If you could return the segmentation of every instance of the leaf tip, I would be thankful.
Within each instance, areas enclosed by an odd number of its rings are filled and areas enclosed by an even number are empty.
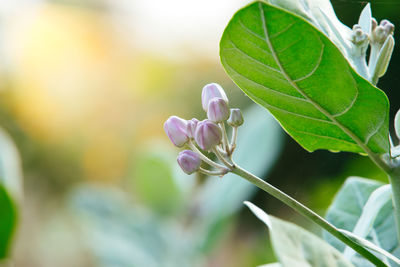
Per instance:
[[[267,213],[266,213],[261,209],[252,203],[248,201],[244,201],[243,203],[247,206],[256,217],[267,225],[267,227],[271,229],[272,225],[272,224],[269,217]]]

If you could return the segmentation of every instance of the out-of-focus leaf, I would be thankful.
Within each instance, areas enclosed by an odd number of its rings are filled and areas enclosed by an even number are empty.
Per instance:
[[[258,218],[266,224],[269,229],[271,242],[278,260],[283,267],[307,267],[311,266],[320,267],[326,266],[337,267],[349,267],[353,266],[339,251],[315,235],[296,225],[268,215],[255,205],[249,202],[244,202]]]
[[[362,212],[352,232],[355,235],[360,238],[366,238],[369,233],[373,227],[373,225],[380,211],[386,204],[391,202],[392,196],[391,185],[387,184],[388,185],[382,185],[372,192],[363,208]],[[344,255],[350,258],[355,255],[355,251],[348,247],[344,250]]]
[[[339,228],[351,232],[355,230],[360,234],[365,235],[365,231],[355,229],[356,225],[362,222],[358,223],[363,212],[372,212],[374,210],[364,211],[366,203],[369,201],[372,193],[383,185],[383,184],[376,181],[357,177],[349,177],[346,181],[336,196],[326,215],[327,220]],[[394,211],[390,200],[380,207],[380,209],[377,215],[371,214],[367,217],[376,217],[373,222],[365,222],[369,225],[369,230],[365,238],[398,258],[400,255],[400,248],[397,240],[395,222],[393,215]],[[345,251],[345,246],[329,234],[324,232],[324,238],[332,245],[341,251]],[[358,266],[373,266],[361,257],[357,255],[351,259]]]
[[[0,128],[0,259],[7,257],[9,251],[12,235],[17,223],[17,205],[22,197],[22,174],[20,166],[20,160],[18,152],[10,137]]]
[[[385,261],[387,264],[387,259],[389,259],[396,263],[398,265],[400,265],[400,259],[399,259],[392,254],[383,249],[370,241],[367,240],[363,238],[361,238],[353,233],[345,230],[340,229],[341,232],[358,244],[364,246],[364,247],[376,252],[387,258]]]
[[[257,1],[243,8],[236,13],[226,28],[220,42],[220,51],[221,61],[226,71],[235,83],[254,101],[268,109],[295,140],[308,151],[323,149],[361,153],[384,153],[389,151],[388,128],[389,103],[385,94],[355,72],[335,45],[322,33],[298,16],[266,3]]]
[[[14,231],[15,225],[16,227],[17,213],[16,206],[4,187],[0,185],[0,259],[6,258],[8,254],[11,238]]]
[[[143,151],[135,164],[132,178],[133,182],[135,196],[144,204],[158,213],[163,214],[172,212],[178,207],[181,202],[182,194],[174,178],[175,172],[174,167],[176,164],[176,159],[173,153],[168,153],[170,150],[164,150],[164,146],[160,144],[154,148],[154,146],[148,147],[147,151]]]
[[[243,126],[239,128],[238,133],[237,148],[234,155],[234,159],[237,164],[241,166],[260,177],[264,177],[271,168],[277,159],[281,150],[283,135],[278,124],[268,112],[258,106],[254,105],[243,113],[245,121]],[[213,240],[217,239],[213,234],[222,234],[227,222],[232,214],[242,207],[242,202],[250,197],[255,191],[256,187],[245,180],[233,174],[228,174],[221,179],[214,177],[209,177],[206,183],[202,189],[197,200],[199,216],[197,223],[197,227],[202,228],[205,233],[205,249],[209,249],[213,244]]]
[[[97,260],[96,266],[103,267],[130,267],[135,266],[158,267],[197,266],[193,256],[189,238],[190,234],[183,232],[172,224],[170,224],[132,204],[127,196],[120,190],[91,185],[93,186],[82,186],[71,193],[70,198],[70,206],[73,213],[79,221],[86,244]]]
[[[279,267],[283,266],[279,263],[269,263],[271,264],[267,264],[258,266],[259,267]]]

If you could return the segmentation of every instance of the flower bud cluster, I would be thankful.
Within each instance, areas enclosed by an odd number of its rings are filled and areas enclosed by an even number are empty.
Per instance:
[[[369,42],[368,34],[362,30],[361,26],[357,24],[353,26],[353,30],[351,36],[351,42],[354,44],[353,55],[358,56],[364,56],[368,48]]]
[[[394,43],[393,34],[395,26],[387,20],[382,20],[378,26],[378,23],[371,15],[370,5],[368,3],[360,15],[359,23],[353,26],[349,39],[352,44],[350,52],[352,59],[352,63],[353,65],[360,75],[367,79],[375,85],[378,81],[379,77],[383,76],[386,71],[388,65],[393,51]],[[367,55],[366,55],[369,45],[370,47],[370,52],[368,65],[366,62]]]
[[[354,44],[359,45],[368,45],[368,34],[363,31],[360,25],[356,24],[353,27],[352,36],[351,34],[352,40],[351,40]]]
[[[393,39],[394,28],[395,28],[393,24],[387,20],[382,20],[379,25],[376,20],[372,18],[371,23],[371,32],[369,37],[371,45],[371,52],[368,66],[369,70],[370,81],[375,84],[377,83],[378,79],[384,75],[386,71],[390,61],[392,54],[394,46],[394,37]]]
[[[201,171],[208,174],[213,173],[220,175],[227,173],[228,169],[223,166],[208,159],[197,147],[204,151],[213,151],[219,159],[223,162],[225,166],[233,166],[229,161],[236,145],[236,133],[237,127],[243,124],[243,117],[240,109],[229,109],[228,104],[228,99],[224,90],[219,84],[211,83],[203,87],[201,98],[203,110],[207,113],[207,119],[200,121],[195,118],[189,120],[185,120],[176,116],[170,116],[164,124],[164,129],[167,135],[173,144],[178,147],[189,146],[192,150],[183,150],[178,156],[177,160],[179,165],[185,173],[190,174],[197,171]],[[213,172],[205,170],[200,167],[203,160],[210,165],[220,169],[219,171]],[[225,121],[233,128],[232,140],[229,144],[225,128]]]
[[[372,18],[371,25],[371,33],[370,40],[371,38],[371,43],[378,43],[382,45],[386,40],[389,36],[393,35],[394,29],[395,28],[393,24],[387,20],[382,20],[378,26],[376,19]]]

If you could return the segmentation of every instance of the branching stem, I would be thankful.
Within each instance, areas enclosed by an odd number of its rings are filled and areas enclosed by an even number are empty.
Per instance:
[[[233,165],[232,172],[242,177],[258,187],[284,203],[293,209],[300,214],[304,216],[312,221],[324,229],[347,245],[363,256],[372,263],[376,266],[383,266],[388,267],[385,263],[365,248],[351,240],[345,235],[339,231],[340,230],[310,209],[285,193],[276,188],[270,184],[243,169],[236,165]]]
[[[211,166],[212,166],[218,169],[226,169],[225,167],[213,161],[206,156],[191,142],[189,142],[189,145],[191,149],[199,155],[202,160],[203,161]]]

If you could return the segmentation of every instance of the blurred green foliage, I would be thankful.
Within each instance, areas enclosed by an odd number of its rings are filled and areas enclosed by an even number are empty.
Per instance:
[[[254,266],[275,260],[270,246],[264,235],[266,231],[249,212],[240,210],[244,199],[251,199],[269,213],[302,223],[288,208],[267,196],[244,183],[239,186],[233,177],[207,179],[184,175],[177,169],[172,145],[166,146],[170,154],[156,153],[153,145],[146,145],[156,140],[168,141],[162,129],[162,123],[172,113],[187,118],[201,116],[200,92],[203,85],[210,82],[218,82],[225,88],[233,105],[244,108],[252,103],[229,79],[217,59],[196,48],[196,43],[181,47],[182,59],[168,58],[168,49],[156,53],[141,43],[135,31],[124,28],[117,22],[107,20],[112,8],[95,1],[44,1],[44,13],[33,13],[29,5],[19,6],[17,15],[10,15],[15,19],[7,25],[2,14],[0,27],[2,35],[0,48],[11,47],[11,51],[2,51],[7,57],[0,66],[0,125],[9,132],[20,150],[25,179],[25,191],[20,228],[16,231],[17,242],[13,253],[16,266],[42,267],[65,266],[99,266],[98,259],[91,262],[92,246],[105,245],[94,254],[107,249],[119,256],[120,261],[107,254],[109,266],[119,263],[131,264],[133,249],[139,250],[139,259],[153,256],[141,249],[141,226],[149,232],[149,238],[164,245],[154,252],[159,259],[169,251],[170,240],[188,239],[200,245],[195,250],[201,254],[198,259],[202,266]],[[310,154],[289,138],[275,132],[279,127],[276,123],[274,127],[265,125],[264,133],[244,132],[248,125],[239,130],[239,137],[251,136],[255,138],[265,135],[270,145],[252,144],[254,158],[259,162],[253,171],[284,191],[323,213],[347,176],[355,175],[386,181],[386,177],[366,158],[356,155],[318,151]],[[391,119],[400,106],[400,91],[396,90],[399,79],[399,53],[396,47],[387,75],[380,80],[379,87],[385,89],[391,101]],[[389,1],[371,1],[373,15],[378,19],[388,18],[396,25],[400,25],[400,4]],[[338,16],[350,26],[356,22],[364,3],[360,1],[333,1]],[[169,241],[161,241],[162,231],[179,225],[184,230],[196,223],[196,219],[213,226],[205,235],[203,230],[184,237],[173,234]],[[237,161],[245,166],[250,157],[237,157]],[[124,200],[114,200],[114,188]],[[60,236],[68,236],[72,241],[67,243]],[[99,185],[94,190],[86,183]],[[216,191],[202,193],[207,187]],[[186,243],[181,250],[192,248]],[[145,242],[143,249],[153,246]],[[67,227],[70,223],[79,228]],[[228,210],[220,209],[225,204]],[[246,123],[252,119],[245,117]],[[78,203],[91,203],[82,206]]]
[[[182,196],[174,178],[173,168],[174,168],[175,161],[171,160],[175,158],[169,154],[169,158],[167,152],[163,154],[162,148],[164,147],[154,148],[154,151],[143,151],[135,162],[134,167],[132,180],[134,196],[144,205],[159,214],[167,214],[177,210],[177,208],[182,205]]]
[[[3,259],[7,257],[11,243],[11,239],[16,227],[17,215],[16,207],[9,194],[3,186],[0,186],[0,245],[0,259]]]

